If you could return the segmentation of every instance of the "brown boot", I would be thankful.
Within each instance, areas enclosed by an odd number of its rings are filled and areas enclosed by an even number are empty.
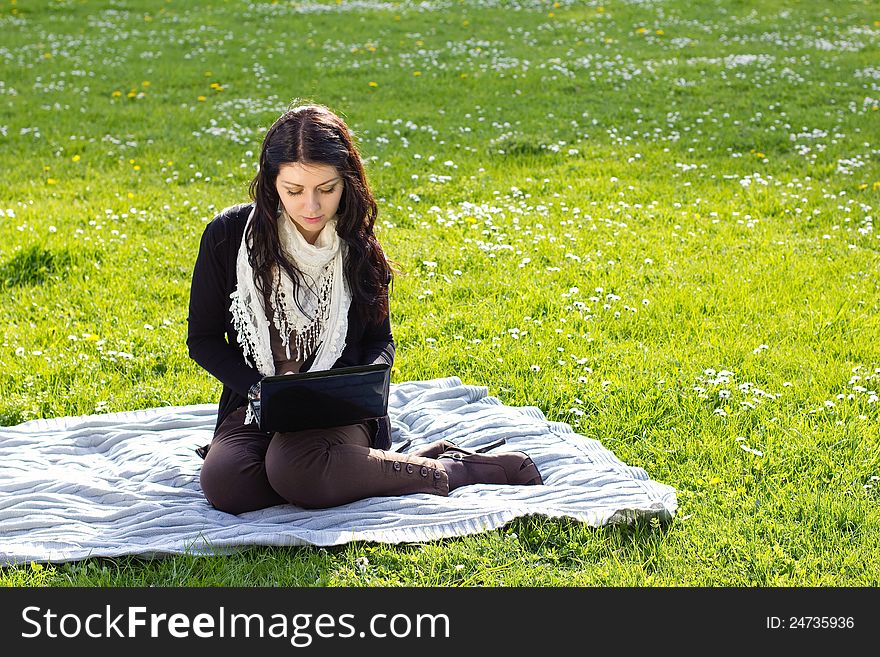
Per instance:
[[[536,485],[544,484],[540,474],[530,457],[522,452],[508,452],[496,454],[469,453],[459,450],[450,450],[441,454],[437,458],[442,464],[448,476],[450,490],[466,485],[483,483],[488,484]]]

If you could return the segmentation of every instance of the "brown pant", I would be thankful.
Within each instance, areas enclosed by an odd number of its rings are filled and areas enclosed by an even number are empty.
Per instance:
[[[433,459],[370,448],[370,436],[366,425],[360,424],[308,431],[268,434],[260,430],[256,424],[243,424],[245,410],[243,406],[229,415],[217,429],[201,470],[201,487],[208,501],[217,509],[234,514],[286,503],[305,508],[322,508],[335,506],[373,496],[392,496],[416,493],[427,493],[445,496],[449,490],[448,476],[442,465]]]

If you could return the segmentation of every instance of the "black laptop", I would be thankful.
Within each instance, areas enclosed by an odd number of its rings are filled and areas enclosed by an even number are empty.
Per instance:
[[[386,364],[369,365],[264,377],[261,382],[260,399],[251,402],[257,422],[262,430],[269,432],[286,432],[355,424],[386,415],[390,383],[390,367]]]

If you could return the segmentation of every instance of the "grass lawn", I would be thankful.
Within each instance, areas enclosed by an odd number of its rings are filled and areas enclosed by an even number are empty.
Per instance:
[[[296,98],[324,103],[347,118],[361,147],[380,206],[377,234],[399,270],[392,293],[392,323],[397,344],[393,382],[455,375],[512,405],[533,405],[677,490],[679,511],[671,522],[594,528],[563,520],[525,518],[486,534],[416,545],[349,544],[338,548],[256,548],[221,557],[125,558],[3,568],[0,583],[15,586],[876,586],[880,581],[880,238],[875,225],[880,205],[880,11],[876,3],[766,0],[555,2],[516,0],[413,2],[59,0],[0,4],[0,331],[0,425],[33,419],[217,401],[221,385],[188,358],[185,344],[189,278],[203,227],[221,208],[245,201],[264,130]]]

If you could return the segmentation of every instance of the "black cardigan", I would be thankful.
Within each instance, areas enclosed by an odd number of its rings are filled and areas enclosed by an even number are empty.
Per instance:
[[[204,229],[193,272],[189,305],[187,345],[190,357],[222,383],[223,387],[219,402],[217,426],[234,410],[246,404],[247,390],[263,376],[246,362],[232,322],[230,294],[236,289],[236,260],[248,216],[253,206],[252,202],[223,209]],[[377,326],[365,325],[358,317],[353,303],[348,316],[346,345],[334,368],[377,363],[393,364],[395,349],[389,317]],[[373,446],[382,450],[390,447],[390,426],[387,416],[374,427]],[[307,371],[314,361],[314,355],[303,364],[301,371]]]

